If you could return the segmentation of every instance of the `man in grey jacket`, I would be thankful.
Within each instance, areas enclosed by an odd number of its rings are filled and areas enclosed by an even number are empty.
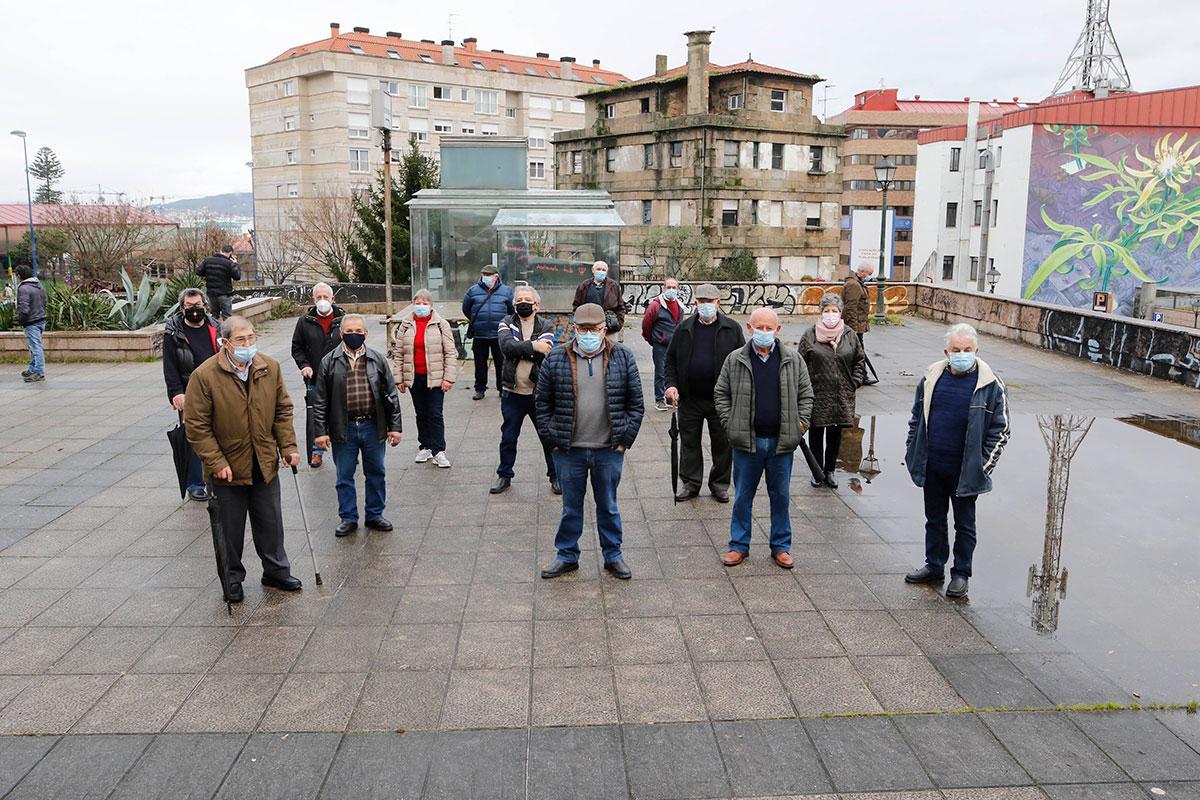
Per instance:
[[[45,381],[45,364],[42,338],[46,325],[46,292],[29,264],[20,264],[15,269],[16,276],[20,279],[16,294],[17,315],[19,323],[23,326],[30,355],[30,361],[28,369],[22,372],[23,380],[28,383]]]
[[[923,488],[926,520],[926,565],[905,576],[908,583],[942,583],[950,551],[947,516],[950,505],[954,513],[954,560],[946,597],[966,596],[976,541],[975,502],[978,495],[990,491],[992,472],[1010,435],[1006,387],[989,365],[977,357],[978,337],[974,327],[962,323],[951,326],[945,335],[945,357],[929,366],[917,387],[909,425],[906,464],[914,484]]]
[[[720,372],[714,395],[717,412],[733,450],[733,478],[735,493],[729,549],[721,561],[727,566],[737,566],[748,557],[751,534],[753,500],[765,472],[770,504],[770,546],[773,560],[781,568],[792,570],[790,509],[790,482],[794,453],[808,427],[814,398],[807,367],[798,352],[777,339],[781,327],[775,310],[763,307],[754,311],[747,326],[752,341],[728,356]]]

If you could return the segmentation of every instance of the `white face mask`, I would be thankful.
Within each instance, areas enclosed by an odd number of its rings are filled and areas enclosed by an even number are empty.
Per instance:
[[[832,328],[837,326],[841,319],[840,313],[835,311],[827,311],[822,313],[822,321],[826,327]]]
[[[332,312],[332,302],[323,299],[316,301],[315,306],[318,314],[322,316],[326,316]]]

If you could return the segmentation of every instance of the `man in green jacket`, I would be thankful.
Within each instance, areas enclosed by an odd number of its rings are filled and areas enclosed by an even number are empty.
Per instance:
[[[775,310],[761,307],[752,314],[747,327],[751,342],[728,356],[720,372],[714,395],[717,412],[733,450],[733,478],[735,493],[729,550],[721,561],[727,566],[740,565],[748,556],[751,533],[753,500],[765,472],[770,505],[770,545],[773,561],[783,569],[792,569],[789,492],[794,452],[809,424],[814,397],[807,368],[798,352],[777,340],[781,327]]]

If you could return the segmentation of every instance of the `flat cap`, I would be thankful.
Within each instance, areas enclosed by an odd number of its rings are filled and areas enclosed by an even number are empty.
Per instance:
[[[711,283],[704,283],[697,287],[693,294],[696,299],[711,300],[720,300],[720,292],[717,286]]]
[[[604,309],[600,305],[593,303],[587,303],[581,305],[575,310],[574,319],[576,326],[583,325],[592,326],[605,324],[606,320]]]
[[[497,268],[491,264],[485,264],[481,270],[481,274],[497,274],[498,272]]]

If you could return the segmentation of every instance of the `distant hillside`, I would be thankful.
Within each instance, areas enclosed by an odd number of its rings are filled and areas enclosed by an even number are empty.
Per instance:
[[[228,193],[204,197],[184,199],[154,206],[154,210],[162,212],[168,215],[184,213],[202,213],[214,216],[251,217],[253,212],[252,194],[247,191],[237,193]]]

